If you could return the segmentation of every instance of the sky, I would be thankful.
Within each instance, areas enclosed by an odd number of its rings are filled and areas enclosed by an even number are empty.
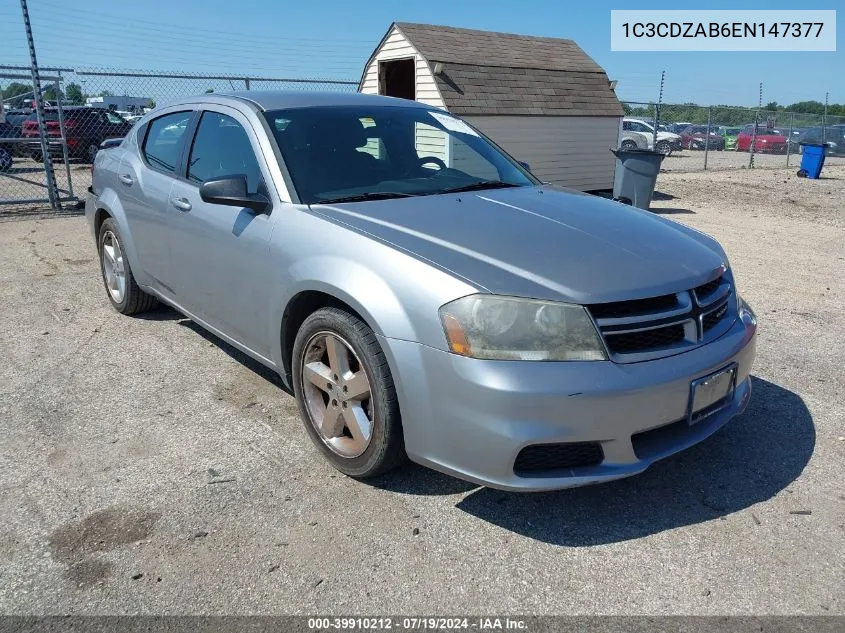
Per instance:
[[[610,51],[610,9],[845,9],[844,0],[820,0],[802,3],[773,0],[751,2],[714,0],[692,3],[645,0],[634,2],[596,0],[571,2],[567,0],[427,0],[423,3],[398,0],[367,0],[357,3],[340,0],[148,0],[120,2],[116,0],[28,0],[39,64],[45,66],[184,71],[227,74],[242,73],[268,77],[359,79],[364,64],[392,21],[407,21],[573,39],[606,70],[610,79],[618,80],[617,93],[624,100],[656,101],[661,71],[666,70],[664,103],[695,102],[704,105],[757,105],[759,83],[763,81],[763,103],[774,101],[784,104],[807,100],[824,101],[826,91],[831,103],[845,103],[844,12],[839,11],[837,52],[709,52],[654,53]],[[25,64],[29,62],[19,0],[1,0],[0,5],[0,64]]]

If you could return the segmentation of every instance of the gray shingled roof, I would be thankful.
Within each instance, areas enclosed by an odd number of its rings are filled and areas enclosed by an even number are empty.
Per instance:
[[[443,63],[444,71],[435,76],[447,109],[457,114],[600,116],[623,116],[623,111],[603,69],[572,40],[500,33],[441,26],[399,22],[394,25],[429,63],[432,68],[437,61]]]

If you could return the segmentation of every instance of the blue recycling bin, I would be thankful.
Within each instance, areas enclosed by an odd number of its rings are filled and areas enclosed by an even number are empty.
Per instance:
[[[807,143],[801,143],[802,153],[800,168],[797,174],[800,177],[805,177],[811,179],[818,179],[821,173],[825,160],[827,147],[821,144]]]

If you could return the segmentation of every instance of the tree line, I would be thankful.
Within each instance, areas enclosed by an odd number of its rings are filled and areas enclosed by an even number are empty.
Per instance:
[[[45,87],[42,92],[44,99],[51,102],[57,102],[61,99],[63,103],[71,105],[84,105],[88,97],[94,96],[107,97],[114,94],[107,90],[102,91],[96,95],[90,95],[83,92],[82,88],[78,83],[70,82],[65,87],[64,91],[56,89],[55,85],[51,84]],[[31,84],[16,82],[12,82],[4,89],[0,89],[0,93],[7,107],[20,107],[25,100],[33,97]]]
[[[756,108],[747,108],[723,105],[708,107],[692,103],[678,104],[662,104],[659,118],[661,123],[686,122],[703,125],[708,123],[708,115],[712,125],[739,126],[755,122],[755,115],[760,124],[769,121],[778,126],[792,125],[797,126],[820,125],[825,111],[825,105],[818,101],[803,101],[784,106],[774,102],[769,102],[759,110],[759,116]],[[626,116],[634,116],[652,120],[655,114],[654,104],[643,105],[622,103]],[[837,123],[836,117],[845,117],[845,104],[829,104],[827,108],[827,123]]]

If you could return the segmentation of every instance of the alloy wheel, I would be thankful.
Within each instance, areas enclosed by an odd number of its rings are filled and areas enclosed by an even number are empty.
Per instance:
[[[122,303],[126,290],[126,275],[124,263],[124,256],[119,242],[115,234],[111,231],[106,231],[103,236],[102,255],[103,272],[107,288],[113,300],[117,303]]]
[[[339,456],[346,458],[358,457],[365,452],[371,441],[376,422],[369,378],[361,361],[349,343],[333,332],[321,331],[313,335],[305,345],[305,351],[302,357],[301,388],[309,420],[326,446]]]

